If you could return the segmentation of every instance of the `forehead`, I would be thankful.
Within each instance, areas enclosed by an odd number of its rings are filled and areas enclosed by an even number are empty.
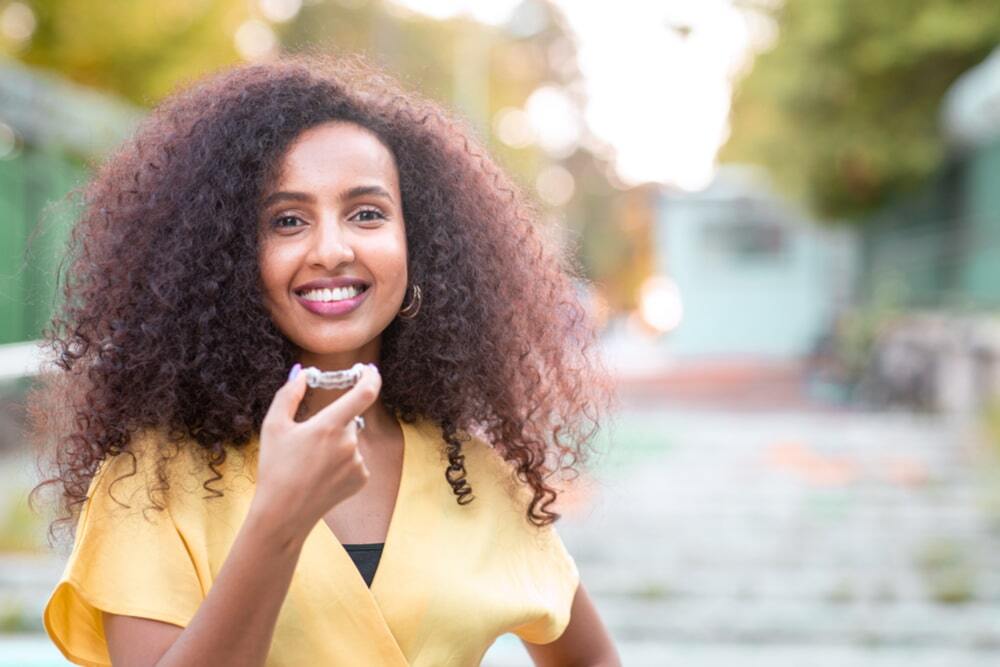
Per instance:
[[[279,184],[288,185],[298,182],[301,186],[343,183],[359,180],[378,180],[394,187],[398,187],[398,176],[392,152],[370,130],[353,123],[341,121],[332,121],[306,130],[297,137],[282,157],[278,180]]]

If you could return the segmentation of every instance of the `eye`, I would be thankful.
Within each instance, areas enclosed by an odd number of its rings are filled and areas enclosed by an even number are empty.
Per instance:
[[[379,210],[375,208],[366,208],[357,212],[354,217],[361,216],[365,214],[373,214],[377,217],[369,217],[360,219],[360,222],[373,222],[377,223],[381,220],[385,220],[386,216]]]
[[[294,228],[295,224],[281,224],[284,222],[289,221],[296,222],[302,222],[301,219],[296,216],[290,215],[283,215],[274,219],[272,226],[277,229],[287,229]]]

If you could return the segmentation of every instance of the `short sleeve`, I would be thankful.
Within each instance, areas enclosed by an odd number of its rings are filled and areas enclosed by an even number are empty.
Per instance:
[[[578,570],[574,560],[563,543],[554,526],[550,525],[537,529],[535,537],[527,541],[525,582],[528,588],[526,601],[531,611],[532,619],[512,630],[522,640],[536,644],[548,644],[559,638],[569,623],[572,604],[580,579]]]
[[[514,634],[526,642],[537,644],[551,643],[560,637],[569,623],[571,609],[580,579],[575,561],[566,548],[554,526],[550,524],[542,528],[528,527],[527,531],[534,531],[534,535],[526,540],[525,547],[524,583],[526,588],[525,602],[529,610],[530,620],[513,629]]]
[[[501,633],[511,632],[527,643],[546,644],[557,640],[569,625],[573,602],[580,583],[580,575],[575,561],[564,544],[554,523],[539,527],[529,520],[528,511],[534,498],[534,489],[517,475],[513,466],[482,438],[472,437],[464,450],[473,489],[479,502],[490,508],[489,535],[484,538],[491,558],[502,564],[502,571],[492,587],[504,617]]]
[[[79,665],[110,665],[101,612],[144,617],[186,627],[204,598],[204,592],[188,549],[169,512],[169,504],[163,511],[153,508],[146,489],[148,478],[140,456],[134,469],[132,456],[122,454],[104,461],[93,479],[78,521],[74,545],[61,578],[46,604],[43,616],[46,632],[67,659]]]

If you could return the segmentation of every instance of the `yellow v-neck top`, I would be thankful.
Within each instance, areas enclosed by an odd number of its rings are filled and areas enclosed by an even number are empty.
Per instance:
[[[404,454],[399,488],[382,556],[369,589],[351,558],[324,521],[318,521],[305,542],[277,621],[266,665],[277,667],[309,665],[450,666],[477,665],[497,636],[510,632],[533,644],[557,640],[569,622],[571,604],[579,581],[578,568],[552,525],[539,529],[524,516],[531,488],[515,480],[510,466],[487,444],[476,438],[463,444],[467,477],[476,498],[471,504],[459,506],[443,474],[447,463],[441,429],[427,419],[411,424],[400,422],[404,437]],[[114,481],[133,471],[132,458],[123,454],[104,461],[92,481],[77,526],[75,542],[61,578],[46,604],[43,621],[48,635],[69,661],[83,665],[111,665],[100,611],[151,618],[186,627],[220,571],[248,511],[254,492],[258,441],[255,437],[245,450],[232,449],[220,469],[223,479],[208,486],[225,491],[221,498],[206,499],[201,483],[213,475],[186,449],[168,463],[171,494],[153,494],[165,511],[152,510],[145,485],[157,486],[153,467],[155,457],[137,445],[137,474]],[[114,497],[130,507],[124,508],[107,495],[109,486]]]

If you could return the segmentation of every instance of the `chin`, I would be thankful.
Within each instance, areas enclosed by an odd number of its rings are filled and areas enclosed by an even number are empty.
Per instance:
[[[302,350],[307,353],[319,356],[348,353],[357,350],[363,346],[363,343],[353,344],[349,342],[341,342],[335,345],[313,344],[308,343],[299,345]]]
[[[371,342],[372,337],[337,334],[317,337],[314,331],[312,336],[294,341],[299,348],[308,353],[318,356],[350,353],[361,349]]]

